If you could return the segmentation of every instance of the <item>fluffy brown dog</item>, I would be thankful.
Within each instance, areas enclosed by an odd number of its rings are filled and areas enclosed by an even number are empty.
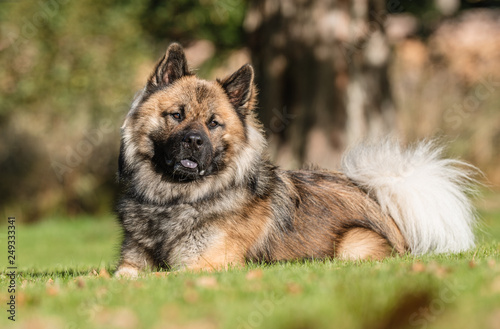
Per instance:
[[[402,150],[398,144],[386,141],[377,145],[362,145],[350,151],[344,158],[342,172],[300,170],[284,171],[271,164],[265,152],[266,144],[261,127],[253,111],[256,96],[253,67],[246,65],[224,80],[206,81],[198,78],[189,71],[183,49],[177,44],[172,44],[158,64],[142,92],[135,100],[122,128],[122,140],[119,165],[119,176],[123,191],[117,210],[124,234],[120,263],[116,275],[136,276],[139,270],[160,268],[221,269],[230,264],[243,264],[249,260],[269,262],[305,258],[380,259],[395,253],[456,252],[473,247],[472,225],[474,221],[473,210],[465,193],[470,183],[469,173],[461,169],[464,163],[440,158],[441,150],[423,142],[408,150]]]

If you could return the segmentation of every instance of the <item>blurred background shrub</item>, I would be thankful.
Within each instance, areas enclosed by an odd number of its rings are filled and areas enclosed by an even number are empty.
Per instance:
[[[396,135],[406,142],[437,136],[450,143],[450,154],[470,161],[484,170],[492,184],[500,183],[500,23],[499,1],[426,0],[421,2],[364,0],[360,1],[241,0],[103,1],[42,0],[38,1],[0,1],[0,207],[5,215],[13,214],[26,223],[54,215],[96,214],[110,212],[116,192],[115,176],[119,143],[119,128],[135,92],[141,88],[154,64],[171,41],[184,44],[192,68],[205,78],[227,75],[248,61],[255,65],[260,92],[259,116],[264,122],[269,139],[271,157],[284,167],[293,168],[312,162],[333,169],[337,167],[341,152],[348,145],[366,137],[375,138],[388,134]]]

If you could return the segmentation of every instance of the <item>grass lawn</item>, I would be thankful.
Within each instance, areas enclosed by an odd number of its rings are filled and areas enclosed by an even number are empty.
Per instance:
[[[491,194],[478,204],[483,222],[478,234],[478,247],[470,252],[454,255],[407,256],[399,258],[390,258],[380,262],[347,262],[334,260],[285,263],[270,265],[249,264],[246,268],[214,273],[173,273],[149,274],[133,281],[108,278],[116,264],[120,239],[119,230],[112,217],[96,218],[81,218],[70,220],[55,219],[28,226],[19,225],[16,229],[16,260],[18,268],[16,299],[16,323],[8,320],[8,294],[6,226],[2,226],[1,244],[3,249],[0,300],[2,305],[0,328],[246,328],[448,328],[500,328],[500,194]]]

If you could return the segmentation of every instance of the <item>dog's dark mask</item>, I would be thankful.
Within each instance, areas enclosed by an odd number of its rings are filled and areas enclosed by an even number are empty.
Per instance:
[[[154,145],[154,155],[152,159],[156,172],[162,174],[163,178],[170,181],[183,182],[198,180],[215,172],[220,168],[220,152],[214,152],[212,144],[206,133],[204,131],[196,129],[185,129],[169,137],[165,140],[158,139],[153,137]]]

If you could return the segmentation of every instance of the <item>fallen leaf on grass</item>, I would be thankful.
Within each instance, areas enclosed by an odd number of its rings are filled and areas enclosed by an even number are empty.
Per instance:
[[[439,278],[444,278],[450,271],[451,270],[433,261],[428,266],[428,270]]]
[[[298,294],[302,293],[303,289],[300,285],[294,282],[291,282],[287,284],[287,289],[288,293],[295,295]]]
[[[447,269],[444,267],[438,267],[434,272],[435,275],[439,278],[444,278],[448,273],[448,269]]]
[[[87,285],[86,284],[84,280],[81,276],[80,276],[75,279],[75,283],[76,282],[78,288],[83,288]]]
[[[420,272],[424,272],[426,270],[426,266],[423,264],[419,262],[417,262],[413,264],[411,268],[412,271],[415,272],[419,273]]]
[[[252,270],[247,273],[245,277],[246,277],[247,280],[252,280],[261,279],[263,276],[263,271],[260,269],[255,269],[257,270]]]
[[[215,277],[211,276],[205,276],[198,278],[196,281],[196,286],[200,287],[209,288],[216,288],[218,285],[217,280]]]
[[[163,277],[167,277],[170,273],[171,272],[154,272],[155,277],[161,278]]]
[[[469,263],[469,267],[471,268],[475,268],[477,265],[476,261],[475,260],[471,260]]]
[[[59,288],[58,286],[54,284],[54,280],[51,278],[48,279],[46,283],[46,291],[48,295],[53,296],[57,295],[59,292]]]
[[[106,308],[96,313],[94,320],[97,324],[105,327],[124,328],[122,329],[134,328],[138,328],[138,319],[136,315],[130,308],[109,309]]]
[[[185,301],[192,304],[197,302],[199,298],[199,294],[194,290],[193,289],[190,289],[186,290],[183,296]]]
[[[17,301],[17,303],[19,306],[23,306],[26,302],[27,298],[25,293],[23,292],[18,292],[16,297]]]
[[[54,285],[49,285],[51,286],[47,286],[46,290],[47,294],[51,296],[55,296],[58,295],[59,291],[59,287]]]
[[[107,269],[102,268],[99,273],[99,277],[103,278],[108,279],[110,278],[110,274],[105,270]]]
[[[489,261],[488,259],[488,265],[491,269],[495,268],[496,263],[494,259],[490,259]]]

